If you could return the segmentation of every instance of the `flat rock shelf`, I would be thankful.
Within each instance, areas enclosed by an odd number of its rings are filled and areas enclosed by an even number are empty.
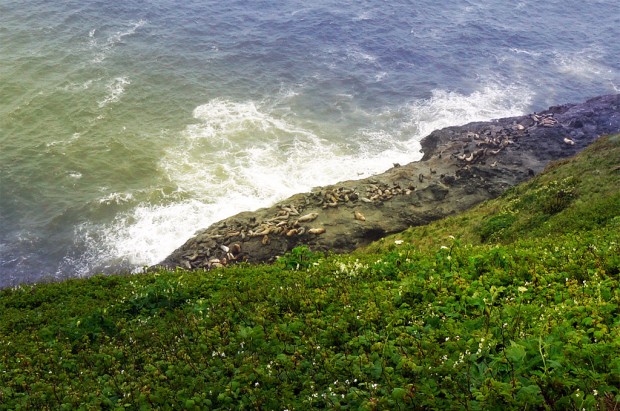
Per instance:
[[[206,269],[228,265],[237,262],[269,262],[300,245],[306,245],[315,251],[349,252],[383,237],[463,211],[481,202],[498,196],[508,188],[524,181],[541,172],[550,161],[574,155],[600,136],[620,132],[620,94],[593,98],[584,103],[555,106],[539,113],[445,128],[433,132],[421,141],[423,156],[422,160],[403,165],[397,165],[383,173],[366,179],[342,182],[295,195],[270,207],[241,213],[216,223],[200,231],[158,265],[168,267],[182,267],[188,269]]]

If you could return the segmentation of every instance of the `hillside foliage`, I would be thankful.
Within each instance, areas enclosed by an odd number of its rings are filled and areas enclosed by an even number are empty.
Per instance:
[[[31,409],[213,409],[306,410],[310,409],[389,410],[432,409],[611,410],[620,408],[620,182],[620,136],[602,138],[575,158],[552,164],[545,173],[468,212],[376,242],[368,248],[349,255],[322,255],[300,246],[272,265],[241,265],[209,271],[161,271],[132,275],[103,276],[24,286],[0,291],[0,410]]]

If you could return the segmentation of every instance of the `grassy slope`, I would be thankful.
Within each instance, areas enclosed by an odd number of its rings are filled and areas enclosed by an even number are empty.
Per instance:
[[[300,247],[273,266],[241,266],[209,272],[165,271],[143,275],[102,277],[0,291],[0,409],[84,408],[287,409],[615,409],[620,398],[620,192],[620,136],[600,140],[576,158],[552,165],[547,173],[469,212],[390,237],[351,255],[323,257]]]

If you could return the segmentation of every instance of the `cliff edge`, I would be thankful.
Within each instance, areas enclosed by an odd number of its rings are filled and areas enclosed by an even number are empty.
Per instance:
[[[485,200],[496,197],[505,190],[541,172],[550,161],[574,155],[602,135],[620,132],[620,94],[597,97],[580,104],[569,104],[551,107],[543,112],[441,129],[433,132],[421,141],[424,156],[420,161],[399,165],[381,174],[366,179],[347,181],[314,189],[308,193],[297,194],[268,208],[237,214],[200,231],[158,265],[167,267],[202,268],[218,267],[240,261],[255,262],[270,261],[299,245],[307,245],[314,251],[349,252],[387,235],[402,231],[411,226],[421,225],[467,209]]]

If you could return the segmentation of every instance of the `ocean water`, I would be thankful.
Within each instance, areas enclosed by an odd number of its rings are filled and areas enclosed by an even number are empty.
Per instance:
[[[259,208],[316,186],[364,177],[421,158],[419,140],[436,128],[525,113],[568,102],[580,102],[592,96],[620,92],[620,4],[616,1],[546,1],[493,2],[480,0],[364,1],[202,1],[0,0],[0,288],[28,282],[133,270],[159,262],[201,228],[238,212]]]

